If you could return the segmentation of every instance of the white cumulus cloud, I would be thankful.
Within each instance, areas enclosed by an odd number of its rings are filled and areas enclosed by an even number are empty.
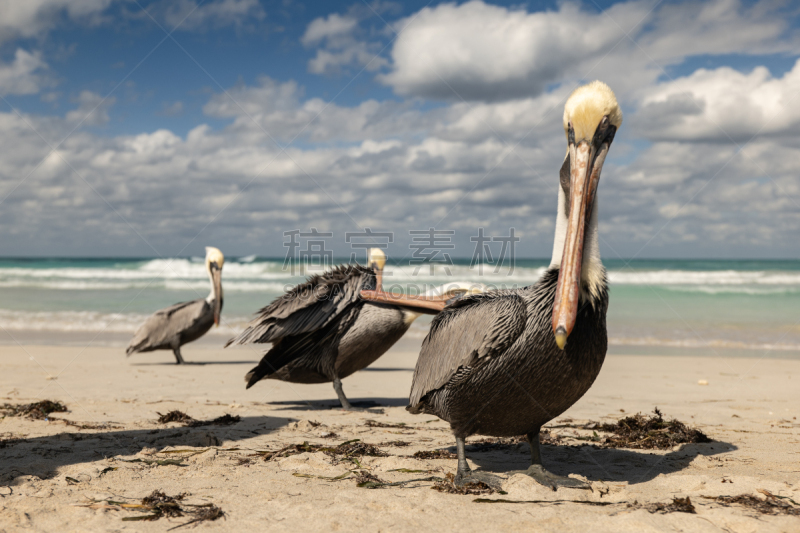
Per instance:
[[[402,95],[451,100],[499,100],[538,95],[552,84],[583,79],[602,78],[624,92],[635,91],[651,83],[663,74],[662,67],[682,62],[686,57],[703,54],[786,52],[800,50],[800,41],[780,5],[764,0],[746,9],[738,0],[718,0],[672,4],[641,0],[617,4],[599,13],[567,1],[554,11],[528,12],[520,8],[505,8],[474,0],[464,4],[444,4],[427,8],[395,24],[400,30],[391,52],[391,70],[377,78]]]
[[[319,17],[310,23],[301,39],[302,44],[307,47],[318,46],[316,56],[308,61],[308,71],[317,74],[332,74],[339,73],[349,66],[365,67],[369,71],[376,71],[386,66],[389,62],[379,53],[384,47],[377,41],[368,41],[360,38],[359,23],[364,14],[362,9],[351,9],[351,13],[347,15],[341,15],[334,13],[326,17]]]
[[[341,15],[334,13],[326,17],[321,17],[314,20],[310,23],[305,33],[301,38],[301,42],[307,46],[316,44],[324,39],[339,37],[351,33],[355,28],[359,21],[354,17]]]
[[[675,140],[746,141],[756,135],[797,135],[800,131],[800,106],[797,99],[800,94],[800,60],[780,78],[773,77],[766,67],[758,67],[746,74],[727,67],[712,70],[700,69],[690,75],[659,84],[649,89],[634,120],[639,132],[651,139]]]
[[[43,72],[47,67],[39,53],[31,53],[21,49],[17,49],[15,53],[13,61],[9,63],[4,63],[0,62],[0,95],[17,94],[33,94],[38,93],[43,82]]]
[[[96,22],[103,11],[111,4],[111,0],[0,0],[0,43],[16,37],[37,37],[54,27],[62,17],[67,17],[75,21]]]

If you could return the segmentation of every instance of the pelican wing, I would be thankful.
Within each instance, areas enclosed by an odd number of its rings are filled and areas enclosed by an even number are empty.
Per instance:
[[[257,316],[242,333],[230,340],[226,345],[275,342],[281,338],[314,332],[328,325],[352,305],[360,301],[359,294],[361,290],[374,290],[376,281],[373,271],[358,265],[344,265],[320,275],[313,276],[306,282],[297,286],[259,311]]]
[[[147,351],[171,346],[175,340],[179,339],[181,333],[189,329],[211,310],[204,298],[192,301],[179,303],[158,311],[152,315],[137,329],[126,350],[127,355],[138,352]]]
[[[303,357],[306,367],[321,374],[326,375],[330,369],[325,369],[326,363],[335,363],[336,352],[340,338],[353,324],[359,315],[360,307],[350,306],[346,311],[337,316],[335,320],[330,322],[324,327],[312,332],[294,336],[284,337],[276,341],[272,348],[265,354],[257,366],[252,369],[245,377],[248,389],[264,377],[277,372],[286,365]]]
[[[522,335],[527,319],[526,305],[518,295],[496,291],[462,298],[449,306],[433,320],[430,330],[422,346],[415,370],[410,397],[409,409],[413,412],[428,393],[444,386],[460,371],[481,364],[502,354]]]

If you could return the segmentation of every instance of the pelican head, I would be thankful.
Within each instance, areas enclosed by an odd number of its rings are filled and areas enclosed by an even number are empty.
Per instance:
[[[374,270],[376,277],[376,290],[382,290],[382,274],[386,263],[387,257],[385,253],[379,248],[370,248],[368,251],[368,265]]]
[[[622,113],[612,90],[599,80],[575,89],[565,104],[563,123],[568,143],[569,175],[562,175],[561,184],[566,201],[567,227],[560,267],[552,320],[552,326],[557,344],[562,351],[575,324],[581,291],[580,286],[582,261],[584,248],[584,233],[594,208],[595,196],[603,164],[616,132],[622,122]]]
[[[206,267],[212,286],[212,291],[210,296],[214,314],[214,322],[218,327],[219,323],[222,300],[221,272],[224,264],[224,257],[221,251],[214,247],[206,247]]]

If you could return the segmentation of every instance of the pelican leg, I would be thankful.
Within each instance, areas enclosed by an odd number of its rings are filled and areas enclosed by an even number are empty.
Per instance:
[[[337,376],[333,381],[333,386],[341,405],[342,409],[349,411],[365,411],[366,409],[361,408],[357,408],[352,405],[344,394],[341,381]]]
[[[531,454],[531,465],[526,471],[516,472],[525,474],[531,477],[539,483],[550,488],[555,491],[559,488],[568,488],[587,489],[591,490],[591,485],[587,483],[577,479],[556,475],[546,470],[542,464],[539,440],[539,429],[527,435],[530,444]]]
[[[458,484],[458,480],[470,476],[471,470],[467,462],[465,452],[465,440],[462,438],[456,437],[457,450],[458,460],[457,472],[456,477],[456,481]]]
[[[176,359],[176,364],[185,364],[185,362],[180,352],[180,346],[173,348],[173,352]]]
[[[459,487],[463,487],[471,483],[483,483],[496,490],[501,490],[502,486],[502,479],[497,476],[484,472],[472,472],[467,462],[465,452],[465,439],[460,437],[456,437],[457,452],[458,458],[458,469],[454,480],[454,484]]]

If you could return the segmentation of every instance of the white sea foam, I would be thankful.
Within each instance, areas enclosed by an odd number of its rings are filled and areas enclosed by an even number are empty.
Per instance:
[[[116,290],[154,288],[179,291],[188,289],[205,293],[208,289],[208,278],[202,258],[194,259],[156,259],[138,263],[121,263],[117,266],[42,268],[26,268],[18,266],[0,268],[0,288],[20,287],[62,290]],[[755,271],[733,270],[701,271],[658,269],[615,269],[607,272],[611,286],[652,286],[678,291],[711,294],[733,293],[759,295],[800,292],[800,271]],[[489,265],[469,267],[465,265],[389,266],[384,276],[384,287],[415,285],[437,285],[449,280],[481,282],[496,288],[520,287],[535,283],[546,270],[542,267],[495,268]],[[316,269],[299,265],[285,268],[281,261],[257,261],[252,256],[226,262],[223,274],[223,284],[226,292],[281,292],[286,288],[299,282],[308,275],[324,269]]]
[[[708,286],[731,285],[789,285],[800,286],[800,273],[780,271],[739,271],[735,270],[715,271],[658,270],[657,270],[650,271],[609,271],[608,276],[611,284],[656,285],[701,285]]]
[[[800,351],[800,344],[782,343],[751,343],[747,342],[718,339],[701,340],[693,339],[665,339],[653,337],[621,338],[612,336],[609,340],[609,345],[614,346],[654,346],[684,348],[738,349],[772,351]]]
[[[667,285],[661,287],[667,290],[674,292],[678,292],[713,295],[735,294],[759,296],[794,294],[800,293],[800,286],[782,286],[778,285],[774,286],[763,285],[759,286],[735,285],[716,285],[712,286],[696,285],[687,285],[679,286]]]
[[[12,331],[96,332],[123,333],[133,333],[146,319],[149,315],[134,313],[104,313],[92,311],[43,311],[37,312],[0,309],[0,320],[5,330]],[[220,327],[211,329],[210,333],[232,335],[239,332],[248,321],[248,317],[223,316]]]

